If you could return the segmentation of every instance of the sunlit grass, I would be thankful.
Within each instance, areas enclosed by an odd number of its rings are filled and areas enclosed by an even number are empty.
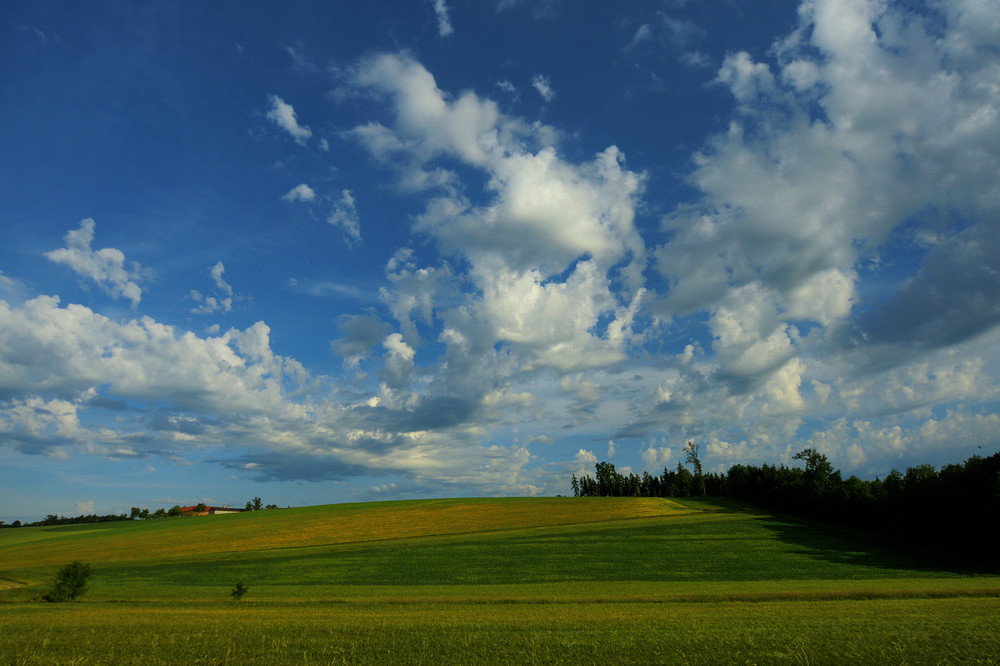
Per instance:
[[[0,621],[5,629],[0,648],[9,664],[185,664],[384,663],[421,664],[482,663],[666,663],[689,664],[772,663],[995,663],[1000,650],[1000,599],[954,599],[936,600],[832,601],[820,603],[667,603],[466,604],[458,603],[262,605],[246,604],[195,608],[96,604],[61,608],[37,606],[16,609],[0,606]]]
[[[22,566],[55,565],[70,559],[88,558],[101,562],[279,549],[293,547],[385,541],[441,535],[478,534],[519,529],[677,515],[693,510],[662,498],[630,498],[580,499],[553,498],[533,499],[504,499],[426,500],[321,506],[201,517],[116,522],[99,524],[0,530],[0,570]]]

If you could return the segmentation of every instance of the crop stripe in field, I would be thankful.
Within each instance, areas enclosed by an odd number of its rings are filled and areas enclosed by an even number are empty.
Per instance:
[[[587,596],[584,602],[579,597],[465,596],[461,595],[445,596],[399,597],[385,596],[375,600],[363,597],[334,597],[306,600],[302,599],[288,600],[242,601],[240,606],[249,609],[338,606],[349,606],[357,608],[417,607],[429,605],[442,606],[471,606],[518,605],[530,606],[595,604],[600,605],[647,605],[743,603],[821,602],[956,599],[989,599],[1000,598],[1000,586],[958,590],[866,590],[734,593],[678,594],[652,596],[640,595],[608,596]],[[98,602],[82,601],[80,605],[93,607],[98,605],[146,607],[157,604],[148,600],[105,599]],[[193,602],[187,604],[174,602],[171,608],[188,607],[195,609],[205,604]]]
[[[343,546],[369,546],[390,545],[412,541],[439,540],[487,536],[507,535],[514,536],[521,534],[528,535],[552,529],[564,528],[583,529],[615,523],[624,528],[630,527],[630,523],[662,520],[707,513],[697,510],[669,514],[620,518],[612,517],[590,520],[586,522],[564,522],[502,528],[486,528],[463,531],[445,531],[414,535],[391,536],[372,539],[342,540],[318,543],[311,543],[307,546],[291,545],[269,548],[262,552],[277,552],[287,550],[300,550],[304,548],[314,548],[318,549]],[[246,552],[239,550],[217,551],[211,555],[223,555]]]
[[[860,591],[789,592],[712,595],[682,595],[663,599],[662,603],[705,603],[726,602],[747,603],[770,602],[778,601],[783,602],[864,601],[922,599],[977,598],[1000,598],[1000,588],[985,588],[978,590],[964,590],[930,591],[908,590]],[[658,602],[654,600],[643,600],[644,602]]]

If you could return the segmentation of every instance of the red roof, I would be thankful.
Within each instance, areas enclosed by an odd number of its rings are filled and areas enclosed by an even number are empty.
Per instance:
[[[242,512],[246,509],[226,506],[219,506],[205,505],[203,509],[200,512],[198,505],[193,505],[191,506],[181,507],[181,512],[185,514],[206,515],[216,511]]]

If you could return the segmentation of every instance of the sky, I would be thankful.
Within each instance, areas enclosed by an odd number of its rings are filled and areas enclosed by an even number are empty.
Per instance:
[[[9,0],[0,8],[0,521],[204,503],[241,506],[253,496],[280,506],[413,498],[568,494],[571,474],[591,473],[600,459],[637,474],[677,467],[687,441],[697,442],[705,471],[724,471],[734,464],[788,464],[802,448],[818,449],[844,474],[872,478],[917,464],[943,465],[998,451],[1000,409],[1000,6],[993,0],[621,0],[344,0],[337,2],[88,2]]]

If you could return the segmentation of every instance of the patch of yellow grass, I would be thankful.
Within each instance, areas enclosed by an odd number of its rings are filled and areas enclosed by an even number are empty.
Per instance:
[[[0,570],[59,564],[78,559],[92,563],[248,551],[484,533],[682,515],[698,511],[662,498],[514,498],[504,499],[435,500],[338,505],[257,512],[232,515],[164,519],[107,530],[90,529],[50,531],[34,527],[41,540],[0,543]]]

